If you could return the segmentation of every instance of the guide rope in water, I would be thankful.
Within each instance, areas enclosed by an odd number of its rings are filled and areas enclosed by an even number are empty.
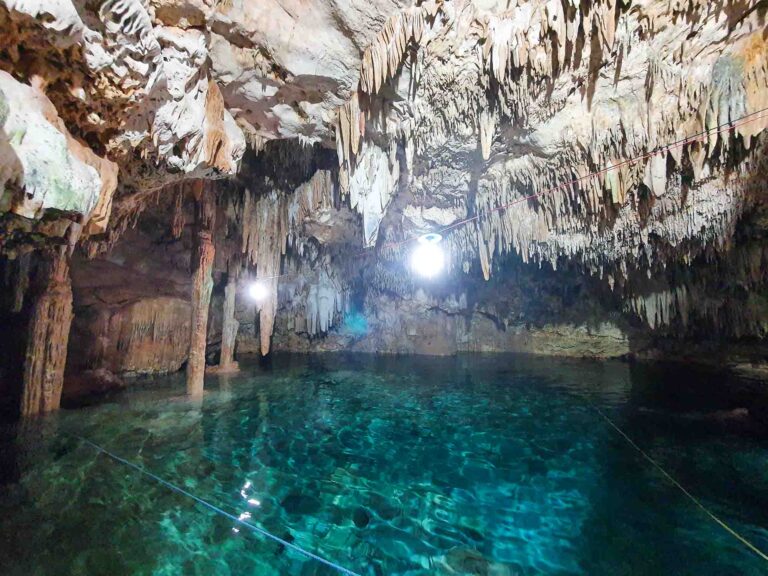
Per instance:
[[[149,471],[140,466],[113,453],[99,445],[81,436],[75,436],[79,440],[116,461],[123,464],[161,484],[171,490],[187,497],[216,513],[286,547],[306,557],[321,563],[347,576],[361,576],[360,574],[348,569],[275,535],[228,512],[218,507]]]
[[[350,576],[362,576],[357,573],[275,535],[234,515],[170,482],[134,463],[115,454],[95,443],[83,437],[75,435],[76,438],[117,462],[125,465],[145,476],[149,477],[169,489],[193,500],[197,503],[222,516],[252,531],[284,546],[308,558],[319,562],[343,574]],[[682,485],[657,461],[632,440],[622,429],[595,404],[590,402],[595,411],[633,448],[671,483],[676,487],[692,502],[717,524],[764,561],[768,562],[768,555],[710,510],[697,498]]]
[[[730,526],[711,511],[697,498],[692,494],[683,486],[670,474],[652,457],[635,443],[621,428],[598,407],[592,403],[593,407],[604,420],[617,432],[671,483],[675,486],[699,508],[715,522],[754,553],[768,563],[768,555]]]

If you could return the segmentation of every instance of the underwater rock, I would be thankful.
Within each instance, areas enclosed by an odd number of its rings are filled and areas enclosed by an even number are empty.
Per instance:
[[[80,405],[88,402],[110,392],[117,391],[127,386],[126,381],[106,369],[101,368],[93,370],[87,370],[74,375],[68,375],[65,380],[62,401],[65,406]]]
[[[474,550],[462,548],[454,548],[446,553],[441,565],[444,574],[461,574],[477,576],[512,576],[513,573],[508,567],[485,558],[482,554]]]
[[[366,509],[362,507],[356,507],[353,513],[353,521],[356,527],[361,529],[366,527],[369,523],[371,519],[370,515]]]
[[[283,498],[280,503],[282,507],[287,513],[295,515],[312,515],[317,513],[321,509],[321,504],[319,500],[312,496],[297,492],[292,492]]]
[[[548,467],[544,461],[540,459],[528,459],[525,463],[529,475],[546,475],[548,471]]]

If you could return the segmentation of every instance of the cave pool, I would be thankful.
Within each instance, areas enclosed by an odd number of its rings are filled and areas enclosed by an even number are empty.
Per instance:
[[[734,409],[752,401],[749,385],[725,384],[720,375],[686,368],[613,362],[570,361],[519,356],[398,357],[332,355],[277,355],[270,361],[242,361],[240,374],[206,377],[206,394],[200,403],[183,398],[183,374],[137,380],[131,388],[94,403],[3,430],[0,446],[0,572],[3,576],[60,575],[294,575],[335,574],[336,570],[256,533],[92,448],[83,437],[243,520],[361,575],[430,574],[641,576],[659,575],[724,576],[768,574],[765,562],[717,524],[653,467],[601,415],[601,411],[717,516],[763,551],[768,549],[768,437],[739,419]]]

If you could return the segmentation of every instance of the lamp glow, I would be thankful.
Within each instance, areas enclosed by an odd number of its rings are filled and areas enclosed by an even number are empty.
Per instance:
[[[248,290],[248,294],[251,299],[258,303],[265,301],[269,295],[269,290],[264,283],[259,281],[255,281],[249,285]]]
[[[425,278],[433,278],[442,272],[445,264],[445,258],[442,250],[439,244],[442,238],[439,234],[425,234],[418,239],[418,244],[411,254],[410,264],[413,272]]]

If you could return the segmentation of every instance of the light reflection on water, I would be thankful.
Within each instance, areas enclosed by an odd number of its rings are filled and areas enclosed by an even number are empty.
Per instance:
[[[591,403],[599,405],[688,488],[759,547],[768,549],[768,453],[764,439],[752,431],[698,416],[749,401],[748,395],[719,397],[716,388],[701,385],[689,400],[663,391],[686,389],[680,375],[617,363],[580,362],[501,356],[468,356],[456,358],[407,358],[328,355],[277,357],[269,368],[245,364],[242,374],[208,379],[205,400],[195,405],[181,398],[182,377],[158,378],[98,406],[66,411],[22,431],[18,440],[2,444],[3,483],[0,487],[0,556],[4,574],[330,574],[330,569],[256,535],[96,452],[71,436],[84,436],[247,521],[362,574],[583,574],[587,575],[726,574],[765,574],[761,561],[710,520],[644,462],[596,413]]]

